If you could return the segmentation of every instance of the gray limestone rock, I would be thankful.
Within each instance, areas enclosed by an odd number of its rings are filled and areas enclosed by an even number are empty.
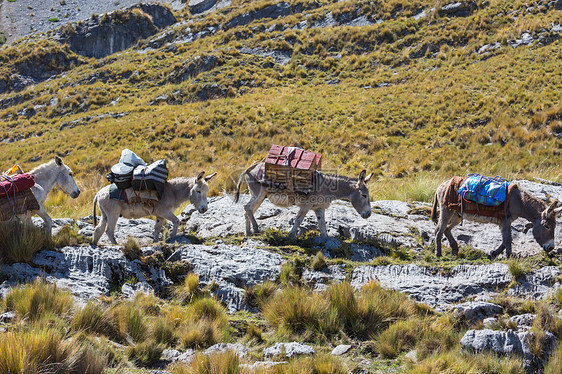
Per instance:
[[[314,354],[315,352],[314,348],[311,346],[296,342],[291,342],[289,343],[276,343],[272,347],[266,348],[265,347],[263,351],[264,357],[283,356],[289,358],[297,356]]]

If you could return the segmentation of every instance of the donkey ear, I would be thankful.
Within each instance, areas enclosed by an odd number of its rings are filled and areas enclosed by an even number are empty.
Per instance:
[[[201,181],[205,174],[204,170],[203,172],[200,172],[197,177],[196,179],[197,181]]]
[[[365,183],[366,170],[364,169],[363,169],[360,174],[358,180],[360,184],[363,183]]]
[[[554,208],[553,213],[555,216],[561,213],[562,211],[562,207],[560,207],[555,209]]]
[[[55,160],[56,165],[61,166],[63,165],[63,161],[59,156],[55,156],[54,160]]]
[[[364,182],[365,184],[369,182],[373,175],[373,173],[371,173],[365,178]]]
[[[205,181],[208,182],[214,177],[218,174],[216,172],[204,178]]]
[[[525,235],[529,230],[529,229],[533,228],[533,224],[529,222],[529,223],[526,224],[524,229],[523,232]]]
[[[546,215],[550,215],[554,213],[555,209],[559,204],[559,202],[558,200],[554,200],[552,204],[546,209]]]

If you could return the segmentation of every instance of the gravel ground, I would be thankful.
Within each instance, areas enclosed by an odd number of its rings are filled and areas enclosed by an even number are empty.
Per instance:
[[[100,14],[118,9],[125,8],[139,3],[139,0],[102,0],[98,1],[88,0],[16,0],[12,2],[5,0],[0,0],[0,31],[4,31],[8,43],[35,32],[44,32],[66,23],[75,22],[80,20],[87,19],[93,14]],[[174,9],[180,9],[183,5],[180,0],[152,0],[147,2],[170,3]]]

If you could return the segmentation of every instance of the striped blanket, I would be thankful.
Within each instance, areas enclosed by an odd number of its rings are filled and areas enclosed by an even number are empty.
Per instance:
[[[39,210],[39,205],[35,197],[30,189],[23,191],[10,196],[0,197],[0,220],[7,220],[11,218],[15,215],[24,214],[30,211],[34,211]]]

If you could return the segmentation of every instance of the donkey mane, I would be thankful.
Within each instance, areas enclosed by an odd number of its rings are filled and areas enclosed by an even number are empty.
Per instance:
[[[319,172],[322,176],[326,176],[328,177],[337,179],[343,182],[353,182],[357,183],[358,182],[358,178],[349,177],[344,175],[327,173]]]
[[[46,169],[53,165],[55,162],[54,160],[50,160],[50,161],[37,166],[30,171],[29,174],[35,175],[39,174]]]

